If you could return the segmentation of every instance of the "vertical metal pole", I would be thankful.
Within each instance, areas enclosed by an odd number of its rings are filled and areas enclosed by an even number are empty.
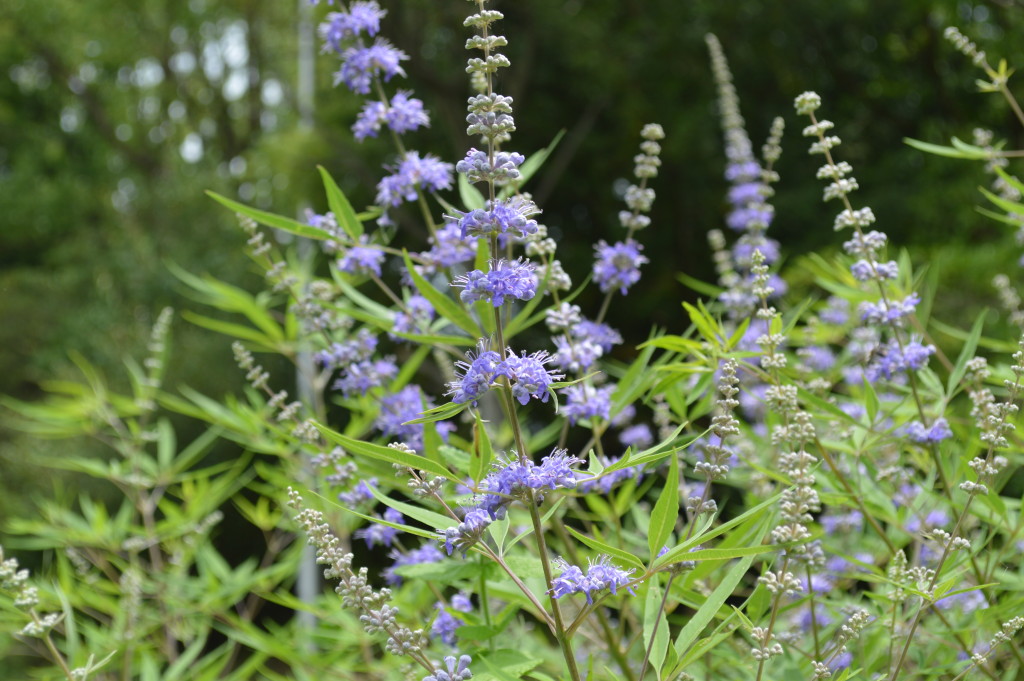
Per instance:
[[[314,126],[314,87],[315,65],[314,42],[315,37],[311,6],[309,0],[296,0],[299,19],[297,41],[298,50],[297,105],[299,116],[299,128],[305,134],[310,134]],[[297,359],[297,393],[304,404],[314,409],[318,417],[322,417],[318,396],[312,382],[315,370],[312,354],[307,343],[301,343]],[[307,543],[304,547],[296,585],[297,595],[302,602],[312,605],[321,589],[314,548]],[[306,239],[299,238],[298,251],[303,262],[308,263],[312,260],[313,252],[312,244]],[[297,614],[300,627],[311,630],[317,622],[312,612],[302,611]],[[303,471],[306,483],[311,487],[314,483],[314,473],[308,461],[303,461]],[[304,197],[298,207],[299,219],[303,219],[307,203]],[[312,638],[308,638],[307,646],[313,648]],[[313,272],[311,265],[307,271]]]

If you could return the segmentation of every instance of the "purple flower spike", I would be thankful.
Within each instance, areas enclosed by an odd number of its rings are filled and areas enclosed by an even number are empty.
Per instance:
[[[565,375],[554,373],[543,366],[552,360],[546,352],[542,351],[520,357],[509,349],[506,360],[497,368],[496,373],[505,376],[513,383],[512,394],[522,405],[526,405],[532,397],[539,399],[543,402],[548,402],[548,390],[552,382],[561,379]]]
[[[451,188],[453,166],[429,154],[422,158],[414,151],[406,152],[395,173],[384,178],[378,183],[376,200],[377,204],[385,207],[398,206],[404,201],[415,201],[417,197],[417,188],[427,191],[436,191]]]
[[[396,573],[394,569],[409,565],[439,562],[444,559],[444,555],[435,544],[425,544],[404,554],[396,550],[390,552],[389,557],[395,561],[393,565],[383,570],[383,576],[386,583],[392,586],[402,585],[402,577]]]
[[[528,261],[520,259],[512,262],[504,260],[491,261],[491,269],[486,273],[479,270],[474,270],[454,280],[452,286],[464,288],[460,296],[463,302],[472,303],[481,300],[488,300],[496,307],[500,307],[508,297],[526,301],[536,296],[537,280],[533,273],[534,265]]]
[[[601,240],[595,248],[597,259],[593,266],[594,279],[599,284],[601,292],[607,292],[617,287],[624,296],[630,287],[640,279],[639,267],[649,260],[639,252],[644,248],[634,240],[630,239],[625,242],[618,242],[612,246]]]
[[[608,556],[602,555],[595,561],[590,561],[585,577],[579,567],[571,565],[562,560],[555,561],[563,570],[562,574],[552,581],[552,593],[554,597],[559,598],[566,595],[582,592],[586,595],[588,604],[593,604],[593,592],[608,589],[615,595],[619,587],[626,586],[629,593],[635,595],[632,588],[628,587],[633,569],[628,570],[622,570],[611,564]]]
[[[596,388],[586,383],[579,383],[565,388],[562,392],[567,396],[567,402],[561,408],[561,413],[568,418],[572,426],[581,419],[600,418],[606,420],[610,417],[611,403],[611,396],[616,387],[615,383]]]
[[[930,444],[937,443],[952,436],[953,434],[949,426],[948,421],[944,418],[937,418],[930,427],[926,427],[920,422],[913,422],[907,425],[904,432],[912,441],[922,444]]]
[[[407,91],[399,91],[392,98],[389,108],[384,117],[390,129],[399,134],[415,130],[420,127],[429,126],[429,115],[424,109],[423,102],[419,99],[410,97],[411,93]]]
[[[378,248],[366,245],[368,241],[364,235],[360,240],[360,245],[352,246],[338,262],[337,266],[340,271],[356,275],[372,275],[381,276],[381,264],[385,257],[383,252]]]
[[[334,84],[343,83],[354,92],[365,95],[370,93],[371,85],[374,76],[380,76],[387,82],[395,75],[406,76],[399,63],[410,58],[404,52],[396,48],[385,40],[378,38],[371,47],[349,47],[342,52],[343,61],[341,67],[334,77]]]
[[[467,655],[462,655],[457,659],[453,656],[444,657],[444,662],[447,670],[439,670],[423,678],[422,681],[467,681],[472,678],[472,673],[468,666],[471,662],[471,657]]]
[[[337,52],[342,52],[341,42],[357,38],[360,32],[365,31],[370,38],[379,33],[380,21],[386,14],[386,10],[382,10],[377,3],[371,0],[358,0],[350,4],[349,12],[333,12],[327,15],[326,20],[320,25],[319,30],[321,37],[325,41],[324,50],[333,50]]]
[[[456,371],[463,373],[457,380],[448,384],[449,388],[447,394],[451,394],[453,402],[459,403],[471,401],[475,404],[479,397],[490,388],[501,360],[500,356],[497,352],[486,350],[486,342],[481,340],[478,344],[476,355],[471,351],[467,353],[468,362],[461,360],[455,363]]]
[[[387,108],[381,101],[368,101],[364,105],[355,123],[352,127],[355,139],[360,142],[367,137],[376,137],[382,126],[386,120],[385,116]]]
[[[484,209],[478,209],[465,213],[458,212],[451,219],[457,220],[463,240],[471,236],[483,236],[502,235],[510,233],[522,238],[536,233],[539,228],[537,221],[531,218],[541,212],[534,202],[519,195],[517,195],[503,201],[487,202]],[[458,166],[463,166],[467,161],[462,161]]]

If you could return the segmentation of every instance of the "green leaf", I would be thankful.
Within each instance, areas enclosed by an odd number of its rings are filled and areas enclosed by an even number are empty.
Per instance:
[[[770,513],[781,497],[780,492],[738,516],[706,532],[702,530],[689,540],[683,542],[655,560],[651,568],[656,570],[676,561],[683,559],[689,560],[691,555],[702,554],[697,560],[712,560],[731,557],[709,552],[735,549],[710,549],[690,552],[689,549],[730,531],[740,525],[757,523],[762,516]],[[752,553],[740,553],[733,556],[748,555],[756,555],[759,551]]]
[[[987,159],[991,157],[991,153],[979,147],[975,147],[967,145],[958,139],[953,137],[951,141],[955,146],[953,147],[933,144],[910,138],[903,138],[904,143],[921,151],[935,155],[954,158],[967,159]]]
[[[566,129],[562,128],[548,146],[527,155],[526,160],[519,168],[519,179],[503,188],[498,196],[505,200],[514,193],[519,191],[541,168],[561,141]]]
[[[989,191],[982,187],[979,187],[980,192],[993,203],[1010,214],[1020,214],[1024,215],[1024,204],[1005,199]]]
[[[248,341],[262,350],[275,351],[278,347],[273,338],[253,328],[239,324],[216,319],[195,313],[189,310],[185,310],[181,314],[183,319],[197,326],[211,330],[226,336]]]
[[[305,224],[290,218],[252,208],[208,190],[206,194],[216,201],[233,211],[249,217],[258,223],[303,237],[318,240],[325,240],[331,238],[330,234],[324,230]]]
[[[607,474],[625,468],[644,464],[665,458],[681,449],[686,449],[696,438],[689,443],[678,447],[675,444],[680,434],[690,423],[684,422],[679,425],[668,438],[639,453],[633,454],[629,449],[618,461],[604,469],[603,473]]]
[[[314,421],[314,426],[329,440],[341,446],[350,453],[431,473],[455,481],[460,481],[448,469],[438,463],[415,454],[355,439],[337,432],[324,425]]]
[[[323,182],[327,196],[329,208],[334,215],[339,226],[355,241],[364,233],[363,227],[350,203],[328,172],[323,166],[318,166]]]
[[[357,290],[352,284],[345,280],[334,267],[331,271],[336,273],[334,280],[346,299],[354,303],[371,314],[383,324],[390,326],[393,316],[392,310],[388,307],[382,305],[374,301]]]
[[[458,186],[460,198],[466,209],[470,211],[484,208],[485,204],[485,199],[482,193],[471,184],[463,173],[458,173]]]
[[[711,594],[704,603],[690,619],[680,632],[675,641],[674,648],[678,657],[682,659],[686,650],[717,613],[726,600],[731,596],[739,583],[750,567],[753,561],[753,555],[749,555],[740,559],[731,567]],[[761,541],[768,528],[768,523],[765,523],[757,541]]]
[[[668,539],[675,527],[679,512],[679,464],[677,456],[671,456],[669,460],[670,464],[667,477],[662,484],[662,490],[651,514],[648,532],[648,541],[651,561]]]
[[[470,463],[470,478],[478,483],[488,472],[493,456],[493,448],[486,429],[486,425],[478,411],[473,412],[475,421],[472,457]]]
[[[367,485],[368,489],[378,501],[400,512],[404,515],[419,521],[430,527],[437,529],[443,529],[457,525],[458,521],[446,516],[415,505],[395,500],[387,496],[371,485]],[[383,520],[374,519],[375,523],[388,524],[399,529],[407,529],[403,526],[391,524]]]
[[[350,513],[367,521],[384,525],[427,539],[437,540],[440,535],[432,531],[413,526],[394,523],[362,513],[340,503],[335,499],[325,497],[311,490],[306,490],[309,494],[317,497],[325,503]],[[391,506],[401,503],[390,499],[381,494],[370,485],[369,489],[386,505]],[[455,523],[450,519],[446,519],[448,523],[447,527]],[[417,507],[410,507],[418,511],[428,512]],[[415,517],[409,513],[409,517]],[[427,526],[433,526],[429,522]]]
[[[466,311],[448,296],[437,289],[416,271],[407,251],[403,250],[403,256],[408,273],[420,294],[427,298],[441,316],[468,333],[472,338],[477,339],[483,336],[478,326]]]
[[[449,419],[463,411],[470,406],[469,402],[458,403],[450,402],[440,406],[424,411],[420,417],[403,423],[405,425],[432,423]]]
[[[475,345],[476,341],[465,336],[423,334],[419,334],[396,332],[391,330],[388,332],[397,337],[409,340],[422,346],[451,345],[463,347],[470,347]]]
[[[953,369],[948,378],[946,389],[947,402],[966,372],[966,364],[973,358],[980,339],[984,322],[989,310],[983,309],[976,319],[969,335],[963,346]]]
[[[698,300],[697,306],[684,302],[683,306],[686,310],[692,322],[705,340],[716,345],[720,345],[723,337],[720,326],[716,320],[711,316],[702,303]]]
[[[699,280],[683,273],[679,273],[675,276],[682,284],[697,292],[710,298],[717,299],[722,292],[722,288]]]
[[[666,616],[662,604],[662,591],[656,580],[649,580],[645,603],[643,625],[643,637],[645,644],[645,651],[650,647],[649,665],[654,669],[660,678],[660,672],[667,653],[669,641],[669,629]]]
[[[636,556],[624,550],[611,546],[591,537],[584,535],[571,527],[567,526],[565,527],[572,535],[591,548],[599,552],[608,554],[642,570],[645,569],[642,561]]]

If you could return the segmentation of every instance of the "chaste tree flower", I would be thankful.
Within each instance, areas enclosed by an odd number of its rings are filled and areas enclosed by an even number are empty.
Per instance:
[[[610,590],[612,594],[616,594],[619,587],[625,586],[631,595],[635,595],[629,584],[633,569],[623,570],[612,565],[609,556],[601,555],[596,561],[590,560],[586,575],[578,566],[572,565],[561,559],[554,562],[562,571],[560,576],[552,580],[552,595],[557,598],[576,593],[585,593],[588,604],[593,604],[593,593],[606,589]]]
[[[522,259],[511,261],[502,259],[491,261],[491,269],[486,272],[474,270],[454,280],[451,286],[463,288],[460,296],[463,302],[472,303],[482,299],[492,303],[494,307],[499,307],[509,298],[527,301],[536,295],[537,284],[533,264]]]

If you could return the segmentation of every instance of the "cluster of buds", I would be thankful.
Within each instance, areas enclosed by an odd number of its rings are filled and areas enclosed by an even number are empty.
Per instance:
[[[321,512],[304,507],[301,495],[293,489],[288,488],[289,505],[297,511],[295,519],[306,532],[309,544],[315,548],[316,562],[325,566],[324,579],[340,581],[335,591],[342,597],[343,606],[357,610],[366,632],[370,634],[382,632],[387,635],[386,650],[397,655],[417,655],[428,643],[428,638],[422,629],[412,630],[397,623],[398,608],[390,607],[391,591],[387,588],[376,590],[369,584],[368,571],[364,566],[356,572],[352,568],[353,554],[344,550],[339,539],[330,529]]]

